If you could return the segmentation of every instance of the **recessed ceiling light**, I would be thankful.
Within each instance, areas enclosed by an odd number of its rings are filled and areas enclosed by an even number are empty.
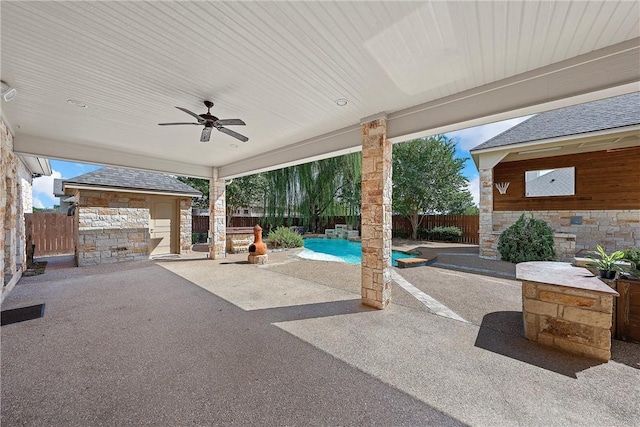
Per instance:
[[[87,106],[86,104],[82,102],[77,100],[70,99],[66,101],[72,105],[81,108],[87,108]]]
[[[346,106],[348,104],[348,100],[345,98],[340,98],[335,101],[335,103],[339,106]]]

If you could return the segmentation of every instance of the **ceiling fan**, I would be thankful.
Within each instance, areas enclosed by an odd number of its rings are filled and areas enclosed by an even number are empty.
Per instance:
[[[222,126],[237,125],[245,125],[246,123],[239,119],[220,119],[210,114],[210,108],[213,107],[214,103],[210,101],[204,101],[204,104],[207,108],[207,113],[201,114],[199,115],[181,107],[175,107],[178,109],[196,118],[197,123],[184,122],[164,123],[158,123],[162,126],[173,125],[204,125],[200,140],[202,142],[209,142],[212,130],[214,127],[219,131],[238,139],[244,142],[248,141],[248,138]]]

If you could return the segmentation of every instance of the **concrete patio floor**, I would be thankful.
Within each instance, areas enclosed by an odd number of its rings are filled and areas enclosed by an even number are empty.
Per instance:
[[[222,260],[207,260],[199,252],[188,258],[45,271],[45,275],[23,278],[3,303],[3,309],[46,303],[45,317],[1,327],[2,425],[10,425],[378,425],[637,425],[640,418],[640,345],[614,341],[613,360],[607,363],[570,356],[530,342],[521,337],[520,289],[517,281],[431,267],[397,270],[406,280],[459,314],[465,322],[435,315],[406,291],[394,285],[392,306],[381,312],[360,305],[360,266],[297,259],[294,251],[270,253],[267,266],[246,265],[246,255],[234,255]]]

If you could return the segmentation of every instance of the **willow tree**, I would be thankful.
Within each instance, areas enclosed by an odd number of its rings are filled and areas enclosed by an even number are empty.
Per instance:
[[[455,142],[443,135],[433,137],[421,138],[393,145],[393,207],[395,211],[409,219],[412,227],[412,239],[416,238],[418,229],[420,225],[420,213],[444,213],[449,211],[462,199],[467,199],[466,195],[460,193],[469,192],[466,188],[467,180],[462,173],[466,159],[455,158]]]
[[[277,170],[266,173],[267,187],[265,202],[265,212],[268,222],[274,226],[284,224],[284,218],[290,218],[299,217],[306,229],[314,232],[318,230],[320,222],[334,216],[342,216],[356,218],[359,213],[360,205],[361,157],[360,152],[303,164]]]

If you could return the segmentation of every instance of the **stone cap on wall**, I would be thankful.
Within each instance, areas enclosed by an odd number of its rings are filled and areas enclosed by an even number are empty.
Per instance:
[[[518,280],[548,284],[578,289],[594,291],[619,296],[617,292],[590,273],[587,269],[580,267],[574,267],[569,263],[545,261],[520,262],[516,266],[516,277]]]

